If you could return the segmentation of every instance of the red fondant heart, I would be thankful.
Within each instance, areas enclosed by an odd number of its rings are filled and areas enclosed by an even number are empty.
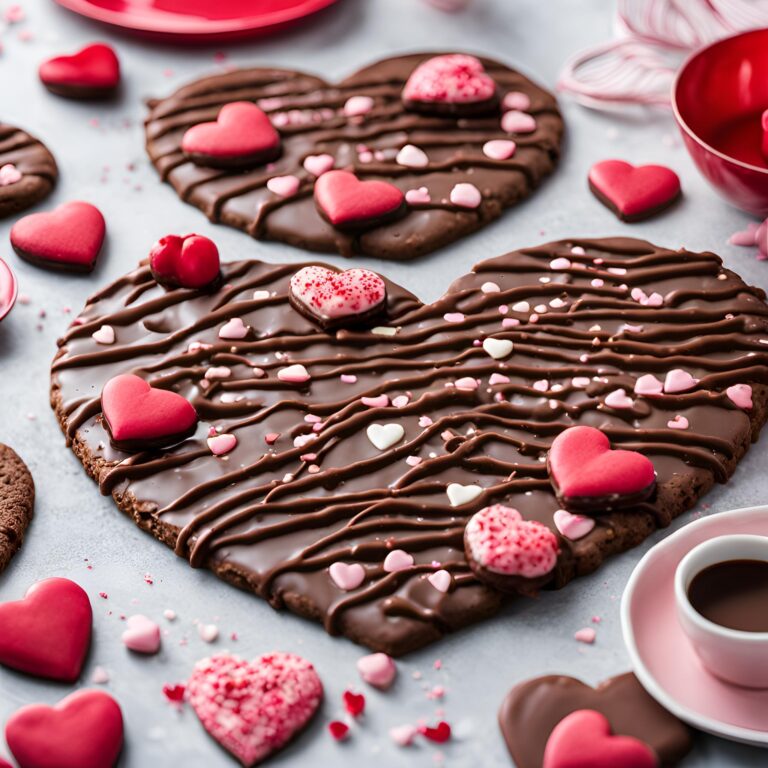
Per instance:
[[[462,54],[449,54],[434,57],[426,60],[417,67],[410,76],[403,90],[403,99],[408,106],[421,105],[466,105],[491,102],[496,94],[496,85],[493,79],[487,74],[481,61],[473,56]]]
[[[560,500],[565,506],[578,509],[604,507],[614,507],[640,500],[650,493],[655,483],[655,473],[653,464],[647,457],[635,451],[621,450],[612,450],[608,438],[601,430],[587,426],[577,426],[566,429],[555,438],[549,451],[548,464],[550,477]]]
[[[594,710],[577,710],[566,717],[554,728],[547,742],[544,755],[543,768],[657,768],[658,760],[650,747],[641,741],[632,737],[612,735],[609,722],[605,716]]]
[[[22,768],[111,768],[115,763],[122,747],[123,737],[123,721],[120,707],[114,699],[104,692],[93,690],[83,690],[70,695],[54,707],[38,704],[25,706],[12,715],[6,726],[6,740],[12,753]]]
[[[182,396],[174,392],[152,387],[140,377],[130,374],[123,374],[110,379],[104,386],[101,397],[102,411],[115,447],[131,450],[170,445],[188,436],[194,431],[197,421],[197,414],[193,406]]]
[[[152,274],[159,283],[172,287],[199,288],[214,284],[218,279],[220,272],[220,260],[217,246],[208,238],[194,234],[184,236],[170,235],[161,238],[151,249],[149,258]]]
[[[206,730],[226,749],[236,756],[244,766],[253,766],[281,748],[306,726],[317,710],[322,697],[322,684],[313,666],[301,657],[286,653],[271,653],[251,662],[223,653],[198,662],[187,686],[188,699]]]
[[[314,196],[316,205],[321,214],[334,226],[340,229],[355,229],[368,227],[393,218],[405,209],[405,201],[403,192],[391,183],[378,180],[360,180],[352,171],[332,170],[317,178],[314,189]]]
[[[12,245],[19,256],[37,265],[58,269],[85,272],[91,271],[94,267],[105,237],[105,221],[100,211],[89,203],[77,201],[64,204],[52,211],[25,216],[13,225],[10,236]]]
[[[680,194],[680,180],[672,170],[663,166],[655,165],[634,166],[621,160],[606,160],[593,165],[589,173],[589,182],[594,190],[616,208],[621,217],[629,219],[640,218],[666,206]]]
[[[267,162],[276,158],[280,149],[280,137],[266,113],[252,102],[232,102],[222,107],[215,122],[197,124],[186,131],[182,139],[181,148],[197,164],[215,167],[243,167]]]
[[[47,60],[40,65],[39,76],[43,83],[50,87],[60,87],[68,89],[97,90],[112,90],[118,86],[120,78],[120,68],[119,61],[113,49],[106,44],[91,44],[75,54],[58,56]]]
[[[23,600],[0,604],[0,664],[37,676],[73,683],[78,678],[90,644],[92,620],[92,611],[88,596],[79,585],[65,578],[49,578],[34,584],[27,592]]]

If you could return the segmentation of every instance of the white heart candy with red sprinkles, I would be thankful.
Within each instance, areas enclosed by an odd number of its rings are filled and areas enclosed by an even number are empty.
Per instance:
[[[265,655],[251,662],[226,653],[203,659],[197,663],[187,685],[188,700],[207,732],[245,766],[253,766],[281,748],[306,726],[318,709],[323,693],[322,684],[312,664],[295,654],[277,652]]]

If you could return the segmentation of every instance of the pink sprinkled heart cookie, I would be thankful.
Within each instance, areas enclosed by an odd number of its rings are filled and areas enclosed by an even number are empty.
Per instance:
[[[49,578],[33,584],[22,600],[0,604],[0,664],[35,676],[73,683],[79,676],[90,645],[92,618],[92,610],[88,596],[82,588],[71,580],[60,578]]]
[[[598,512],[630,506],[649,497],[655,488],[655,472],[653,463],[642,454],[635,451],[612,449],[608,437],[601,430],[588,426],[575,426],[562,431],[553,442],[548,455],[548,469],[554,489],[563,506],[570,511]]]
[[[17,221],[11,229],[10,238],[13,248],[20,257],[40,267],[73,272],[90,272],[94,268],[105,238],[106,227],[103,215],[96,207],[86,202],[75,201],[62,205],[50,212],[30,214]]]
[[[201,235],[191,234],[186,236],[167,235],[155,243],[150,252],[149,259],[151,271],[157,282],[170,288],[182,287],[195,289],[216,285],[220,275],[220,261],[218,249],[213,241]]]
[[[58,56],[47,60],[39,66],[39,78],[48,90],[60,96],[76,99],[92,99],[107,98],[114,95],[120,83],[120,65],[116,52],[108,45],[99,43],[86,46],[75,54]]]
[[[338,170],[331,170],[319,177],[315,183],[314,196],[318,212],[335,227],[341,230],[354,230],[374,226],[395,219],[404,214],[406,207],[404,193],[391,183],[378,180],[360,180],[353,172]]]
[[[338,271],[315,265],[302,268],[290,280],[290,301],[294,307],[324,328],[329,328],[344,325],[357,325],[381,313],[385,307],[386,293],[386,284],[378,274],[369,270],[358,268]]]
[[[548,581],[557,563],[559,548],[557,536],[546,526],[536,521],[524,519],[516,509],[498,503],[476,512],[467,524],[464,535],[465,551],[471,568],[478,578],[502,591],[516,593],[534,593]]]
[[[102,389],[101,402],[104,419],[114,446],[124,450],[138,450],[175,444],[194,433],[197,423],[197,414],[193,406],[182,396],[172,391],[156,388],[137,376],[130,374],[121,374],[109,380]]]
[[[201,660],[196,665],[187,685],[188,700],[208,733],[246,767],[255,765],[286,745],[309,723],[319,707],[323,693],[322,684],[312,664],[297,655],[275,652],[249,662],[225,653]]]
[[[558,723],[547,741],[542,768],[635,768],[658,768],[659,762],[655,754],[648,745],[633,737],[613,735],[608,719],[600,712],[585,709],[575,711]]]
[[[479,114],[491,111],[498,106],[497,86],[495,82],[486,72],[482,62],[474,56],[463,54],[447,54],[424,60],[411,74],[404,87],[402,96],[405,107],[413,111],[438,114]]]
[[[261,108],[250,102],[241,101],[229,103],[222,107],[215,122],[201,123],[188,128],[182,139],[181,146],[183,153],[197,165],[214,168],[229,169],[245,169],[272,161],[280,155],[281,139],[268,116]]]
[[[626,222],[634,222],[648,218],[672,205],[680,196],[681,190],[680,180],[676,173],[667,167],[655,165],[634,166],[622,160],[605,160],[593,165],[589,173],[589,185],[595,196],[616,214],[618,218]]]
[[[123,721],[121,709],[115,700],[106,693],[96,690],[81,690],[67,697],[53,707],[41,704],[28,705],[15,712],[8,721],[5,730],[6,740],[13,755],[22,768],[111,768],[115,765],[123,744]]]

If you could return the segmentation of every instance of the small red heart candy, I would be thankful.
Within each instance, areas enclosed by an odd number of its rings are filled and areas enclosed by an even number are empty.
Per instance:
[[[622,160],[606,160],[593,165],[589,173],[590,186],[597,197],[616,213],[619,218],[626,221],[636,221],[649,217],[670,205],[677,199],[681,191],[680,180],[676,173],[667,167],[655,165],[634,166]]]
[[[168,235],[157,241],[150,251],[149,258],[151,271],[157,282],[169,287],[201,288],[217,283],[220,273],[220,261],[218,249],[213,241],[206,237],[194,234],[184,236]]]
[[[22,768],[112,768],[117,760],[123,744],[123,720],[120,707],[112,697],[102,691],[92,690],[82,690],[70,695],[53,707],[40,704],[27,705],[13,714],[7,723],[5,732],[8,745],[13,755]]]
[[[655,754],[647,744],[633,737],[612,735],[610,723],[605,716],[595,710],[576,710],[559,722],[550,735],[546,745],[543,762],[543,768],[658,768],[658,761]]]
[[[168,446],[180,441],[194,432],[198,418],[194,407],[182,396],[172,391],[151,387],[149,383],[134,374],[121,374],[109,380],[102,389],[101,402],[102,412],[113,443],[117,448],[129,451],[147,448]]]
[[[334,325],[348,318],[368,317],[383,307],[386,297],[386,284],[378,274],[369,270],[358,268],[338,271],[314,265],[303,268],[293,275],[290,281],[291,299],[298,309],[310,315],[324,326]]]
[[[185,155],[198,165],[216,168],[246,168],[272,161],[280,155],[281,138],[265,112],[253,103],[242,101],[227,104],[220,110],[216,121],[198,124],[188,129],[182,139],[181,147]]]
[[[587,426],[577,426],[566,429],[555,438],[549,451],[548,466],[550,478],[560,501],[568,509],[575,510],[586,509],[596,511],[630,505],[646,498],[651,494],[655,485],[655,472],[653,464],[646,456],[635,451],[611,449],[609,439],[601,430]]]
[[[353,717],[357,717],[363,713],[365,708],[365,698],[363,694],[358,694],[348,690],[344,692],[342,697],[345,710]]]
[[[368,228],[395,218],[405,211],[405,200],[403,192],[391,183],[378,180],[361,180],[352,172],[340,170],[331,170],[320,176],[314,184],[314,199],[319,212],[335,227],[342,229],[356,230]]]
[[[435,727],[421,726],[418,731],[427,739],[436,743],[444,743],[451,739],[451,729],[449,724],[445,721],[440,721]]]
[[[36,676],[73,683],[79,676],[90,645],[92,621],[92,610],[88,596],[80,586],[66,578],[48,578],[32,585],[22,600],[0,604],[0,664]]]
[[[278,652],[265,655],[251,662],[224,653],[198,661],[187,685],[188,699],[204,727],[214,739],[239,759],[244,766],[253,766],[281,748],[306,726],[318,709],[323,693],[322,684],[313,666],[306,660],[296,655]]]
[[[59,95],[75,98],[97,98],[111,95],[118,87],[120,80],[120,65],[115,51],[107,44],[92,44],[72,55],[62,55],[47,60],[39,66],[39,78],[50,91]]]
[[[33,214],[23,217],[12,226],[10,237],[12,246],[20,257],[38,266],[66,271],[89,272],[93,269],[104,241],[106,229],[104,217],[96,207],[86,202],[76,201],[61,205],[53,211]]]
[[[489,108],[497,104],[495,81],[487,74],[481,61],[473,56],[462,54],[449,54],[430,58],[418,65],[405,84],[402,95],[406,108],[421,111],[448,112],[476,112],[482,108]]]

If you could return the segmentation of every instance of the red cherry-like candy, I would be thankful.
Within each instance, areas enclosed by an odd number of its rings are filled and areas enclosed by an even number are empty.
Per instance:
[[[168,287],[201,288],[211,285],[217,281],[220,273],[220,261],[218,249],[213,241],[206,237],[194,234],[184,236],[168,235],[158,240],[152,248],[149,257],[152,274],[159,283]]]

